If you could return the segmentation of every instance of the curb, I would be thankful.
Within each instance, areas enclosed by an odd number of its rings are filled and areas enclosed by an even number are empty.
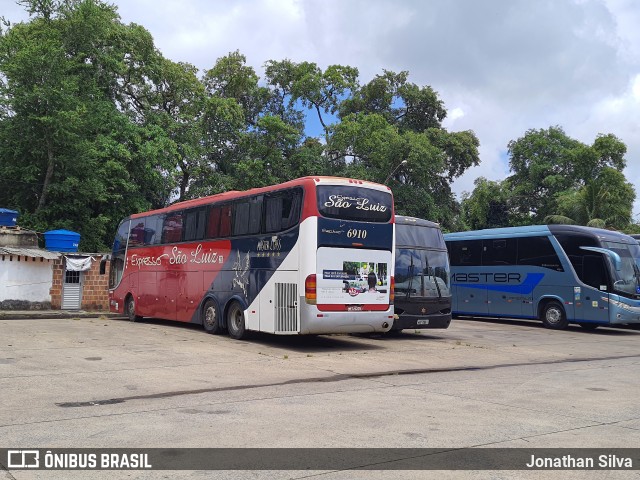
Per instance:
[[[42,311],[34,310],[32,311],[0,311],[0,320],[25,320],[48,319],[64,319],[87,318],[96,318],[100,317],[111,318],[126,318],[122,315],[107,312],[95,311],[68,311],[46,310]]]

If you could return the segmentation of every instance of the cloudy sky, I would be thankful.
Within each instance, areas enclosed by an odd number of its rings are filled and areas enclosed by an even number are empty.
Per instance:
[[[171,60],[190,62],[202,70],[210,68],[218,58],[238,49],[260,74],[265,60],[313,61],[323,68],[334,63],[358,67],[362,84],[383,70],[410,71],[409,80],[420,85],[431,85],[444,101],[449,114],[444,126],[452,131],[472,129],[480,140],[481,165],[469,171],[453,185],[456,192],[471,191],[478,175],[500,180],[508,174],[507,143],[522,136],[528,130],[560,125],[568,135],[590,145],[599,133],[614,133],[628,146],[626,175],[640,196],[640,22],[640,2],[633,0],[208,0],[114,0],[123,22],[141,24],[151,32],[159,49]],[[13,0],[0,0],[0,14],[15,22],[29,18]],[[640,197],[634,204],[634,221],[640,221]]]

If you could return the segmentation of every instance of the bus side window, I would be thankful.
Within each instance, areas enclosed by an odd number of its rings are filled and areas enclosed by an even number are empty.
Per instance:
[[[232,227],[232,216],[231,205],[225,205],[220,208],[220,222],[219,237],[228,237],[231,235]]]
[[[482,266],[496,266],[515,265],[517,260],[517,240],[514,238],[507,238],[503,239],[484,240],[483,242]]]
[[[296,225],[299,221],[302,196],[301,191],[296,189],[278,193],[273,196],[269,196],[265,198],[264,220],[264,229],[265,233],[272,233],[286,230]]]
[[[132,220],[132,225],[131,230],[129,234],[129,246],[132,247],[142,246],[144,244],[145,226],[145,219],[143,218]]]
[[[234,236],[243,235],[247,234],[249,230],[249,220],[250,206],[248,201],[244,200],[240,200],[232,205],[232,209],[233,215],[232,214],[233,222],[232,235]]]
[[[548,268],[558,271],[564,271],[557,254],[549,238],[544,236],[537,237],[518,238],[518,265],[527,265]]]
[[[209,209],[208,216],[207,225],[206,238],[216,238],[220,237],[220,220],[223,207],[214,206]]]
[[[171,213],[166,216],[163,223],[162,243],[174,243],[182,241],[182,212],[177,213]]]
[[[449,242],[448,247],[450,248],[451,266],[480,266],[482,257],[482,240],[470,240],[468,241],[457,241]]]
[[[603,286],[605,291],[609,283],[604,258],[600,255],[585,255],[583,258],[583,262],[582,275],[580,275],[580,279],[586,284],[600,290]]]
[[[203,240],[205,233],[206,221],[206,209],[200,208],[196,209],[187,210],[184,215],[185,219],[184,224],[184,241]]]
[[[163,215],[156,214],[158,215],[153,215],[146,218],[145,222],[144,245],[157,245],[161,243],[161,236],[163,221]]]

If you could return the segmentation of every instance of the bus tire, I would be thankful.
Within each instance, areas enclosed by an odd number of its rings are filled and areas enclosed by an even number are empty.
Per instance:
[[[234,301],[229,307],[227,313],[227,328],[229,336],[237,340],[242,339],[246,334],[245,321],[243,309],[239,303]]]
[[[546,303],[541,309],[540,318],[546,328],[555,329],[565,329],[568,325],[565,312],[562,306],[559,302],[553,300]]]
[[[205,303],[202,312],[202,321],[204,329],[207,333],[216,334],[220,332],[220,321],[218,313],[218,307],[216,302],[212,299],[208,299]]]
[[[134,322],[139,321],[143,318],[135,313],[136,308],[135,303],[133,296],[129,293],[125,302],[125,312],[130,322]]]

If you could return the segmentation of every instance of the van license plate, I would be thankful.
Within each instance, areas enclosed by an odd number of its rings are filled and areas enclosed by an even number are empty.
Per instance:
[[[363,309],[362,305],[348,305],[347,307],[347,311],[362,311]]]
[[[429,319],[418,319],[417,321],[417,325],[428,325],[429,323]]]

